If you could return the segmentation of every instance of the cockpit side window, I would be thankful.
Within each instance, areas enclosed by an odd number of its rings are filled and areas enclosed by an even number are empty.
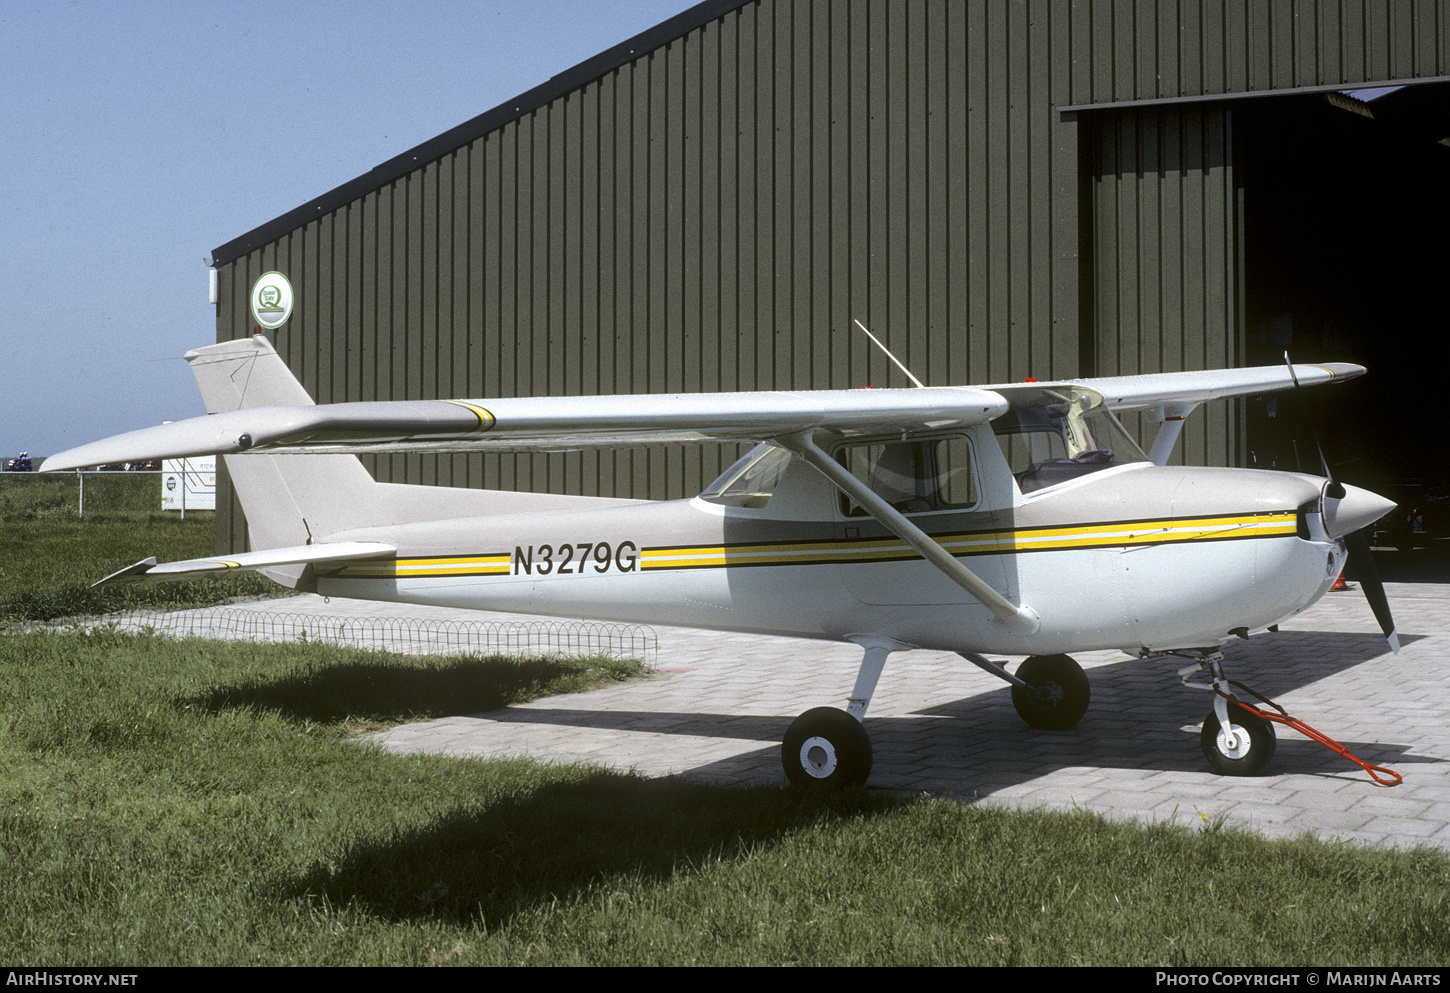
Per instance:
[[[979,502],[970,445],[964,436],[923,440],[879,442],[842,446],[835,455],[855,476],[896,509],[906,513],[971,509]],[[843,494],[842,511],[847,517],[868,516],[865,508]]]
[[[1004,455],[1023,494],[1113,466],[1148,460],[1107,408],[1100,393],[1080,387],[1045,387],[1002,390],[1011,407],[991,423]]]

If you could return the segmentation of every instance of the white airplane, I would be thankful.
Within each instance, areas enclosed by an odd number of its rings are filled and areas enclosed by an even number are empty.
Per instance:
[[[1373,493],[1324,478],[1287,472],[1166,466],[1185,417],[1201,402],[1353,378],[1366,370],[1355,365],[1289,366],[970,387],[315,404],[266,339],[258,335],[187,353],[210,415],[130,432],[46,459],[44,472],[139,459],[222,454],[250,526],[251,552],[165,564],[147,558],[101,582],[177,579],[253,569],[288,587],[333,596],[841,640],[860,645],[864,657],[847,708],[813,708],[791,723],[781,751],[787,777],[804,787],[831,788],[865,783],[873,754],[862,722],[888,654],[913,648],[951,651],[1011,684],[1014,707],[1034,728],[1071,729],[1088,709],[1090,681],[1067,653],[1115,648],[1140,657],[1187,656],[1184,681],[1201,672],[1218,692],[1201,738],[1213,768],[1240,776],[1258,771],[1275,749],[1273,725],[1236,706],[1230,714],[1221,644],[1277,624],[1317,601],[1337,578],[1351,549],[1362,575],[1372,566],[1361,530],[1394,507]],[[548,451],[701,440],[760,442],[695,499],[659,502],[378,483],[354,452]],[[1126,435],[1113,411],[1146,410],[1161,425],[1147,455]],[[1395,630],[1377,577],[1362,583],[1396,652]],[[1014,673],[986,655],[1027,656]]]

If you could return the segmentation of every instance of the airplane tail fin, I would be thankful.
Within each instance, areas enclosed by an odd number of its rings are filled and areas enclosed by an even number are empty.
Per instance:
[[[188,351],[185,357],[191,367],[209,414],[267,406],[310,406],[315,403],[265,337],[257,336],[225,342]]]
[[[253,551],[306,545],[329,534],[380,523],[384,517],[380,486],[354,454],[272,456],[250,454],[224,456],[225,466],[247,518]],[[315,403],[266,338],[255,336],[196,349],[186,354],[209,414],[266,406],[310,406]]]

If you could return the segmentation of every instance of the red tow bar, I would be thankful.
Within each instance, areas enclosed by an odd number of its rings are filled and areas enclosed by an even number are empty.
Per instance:
[[[1343,745],[1296,718],[1292,717],[1278,704],[1254,690],[1236,681],[1229,680],[1229,685],[1252,695],[1279,713],[1274,713],[1263,710],[1216,689],[1217,693],[1228,701],[1265,720],[1290,727],[1362,767],[1377,784],[1388,787],[1400,785],[1403,780],[1400,774],[1387,768],[1371,764],[1353,755]]]

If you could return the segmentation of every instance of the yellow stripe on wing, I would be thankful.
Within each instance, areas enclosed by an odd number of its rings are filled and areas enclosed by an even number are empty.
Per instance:
[[[475,414],[479,420],[479,425],[474,429],[474,433],[484,433],[496,425],[496,417],[485,408],[459,400],[447,400],[446,402],[462,407]]]

